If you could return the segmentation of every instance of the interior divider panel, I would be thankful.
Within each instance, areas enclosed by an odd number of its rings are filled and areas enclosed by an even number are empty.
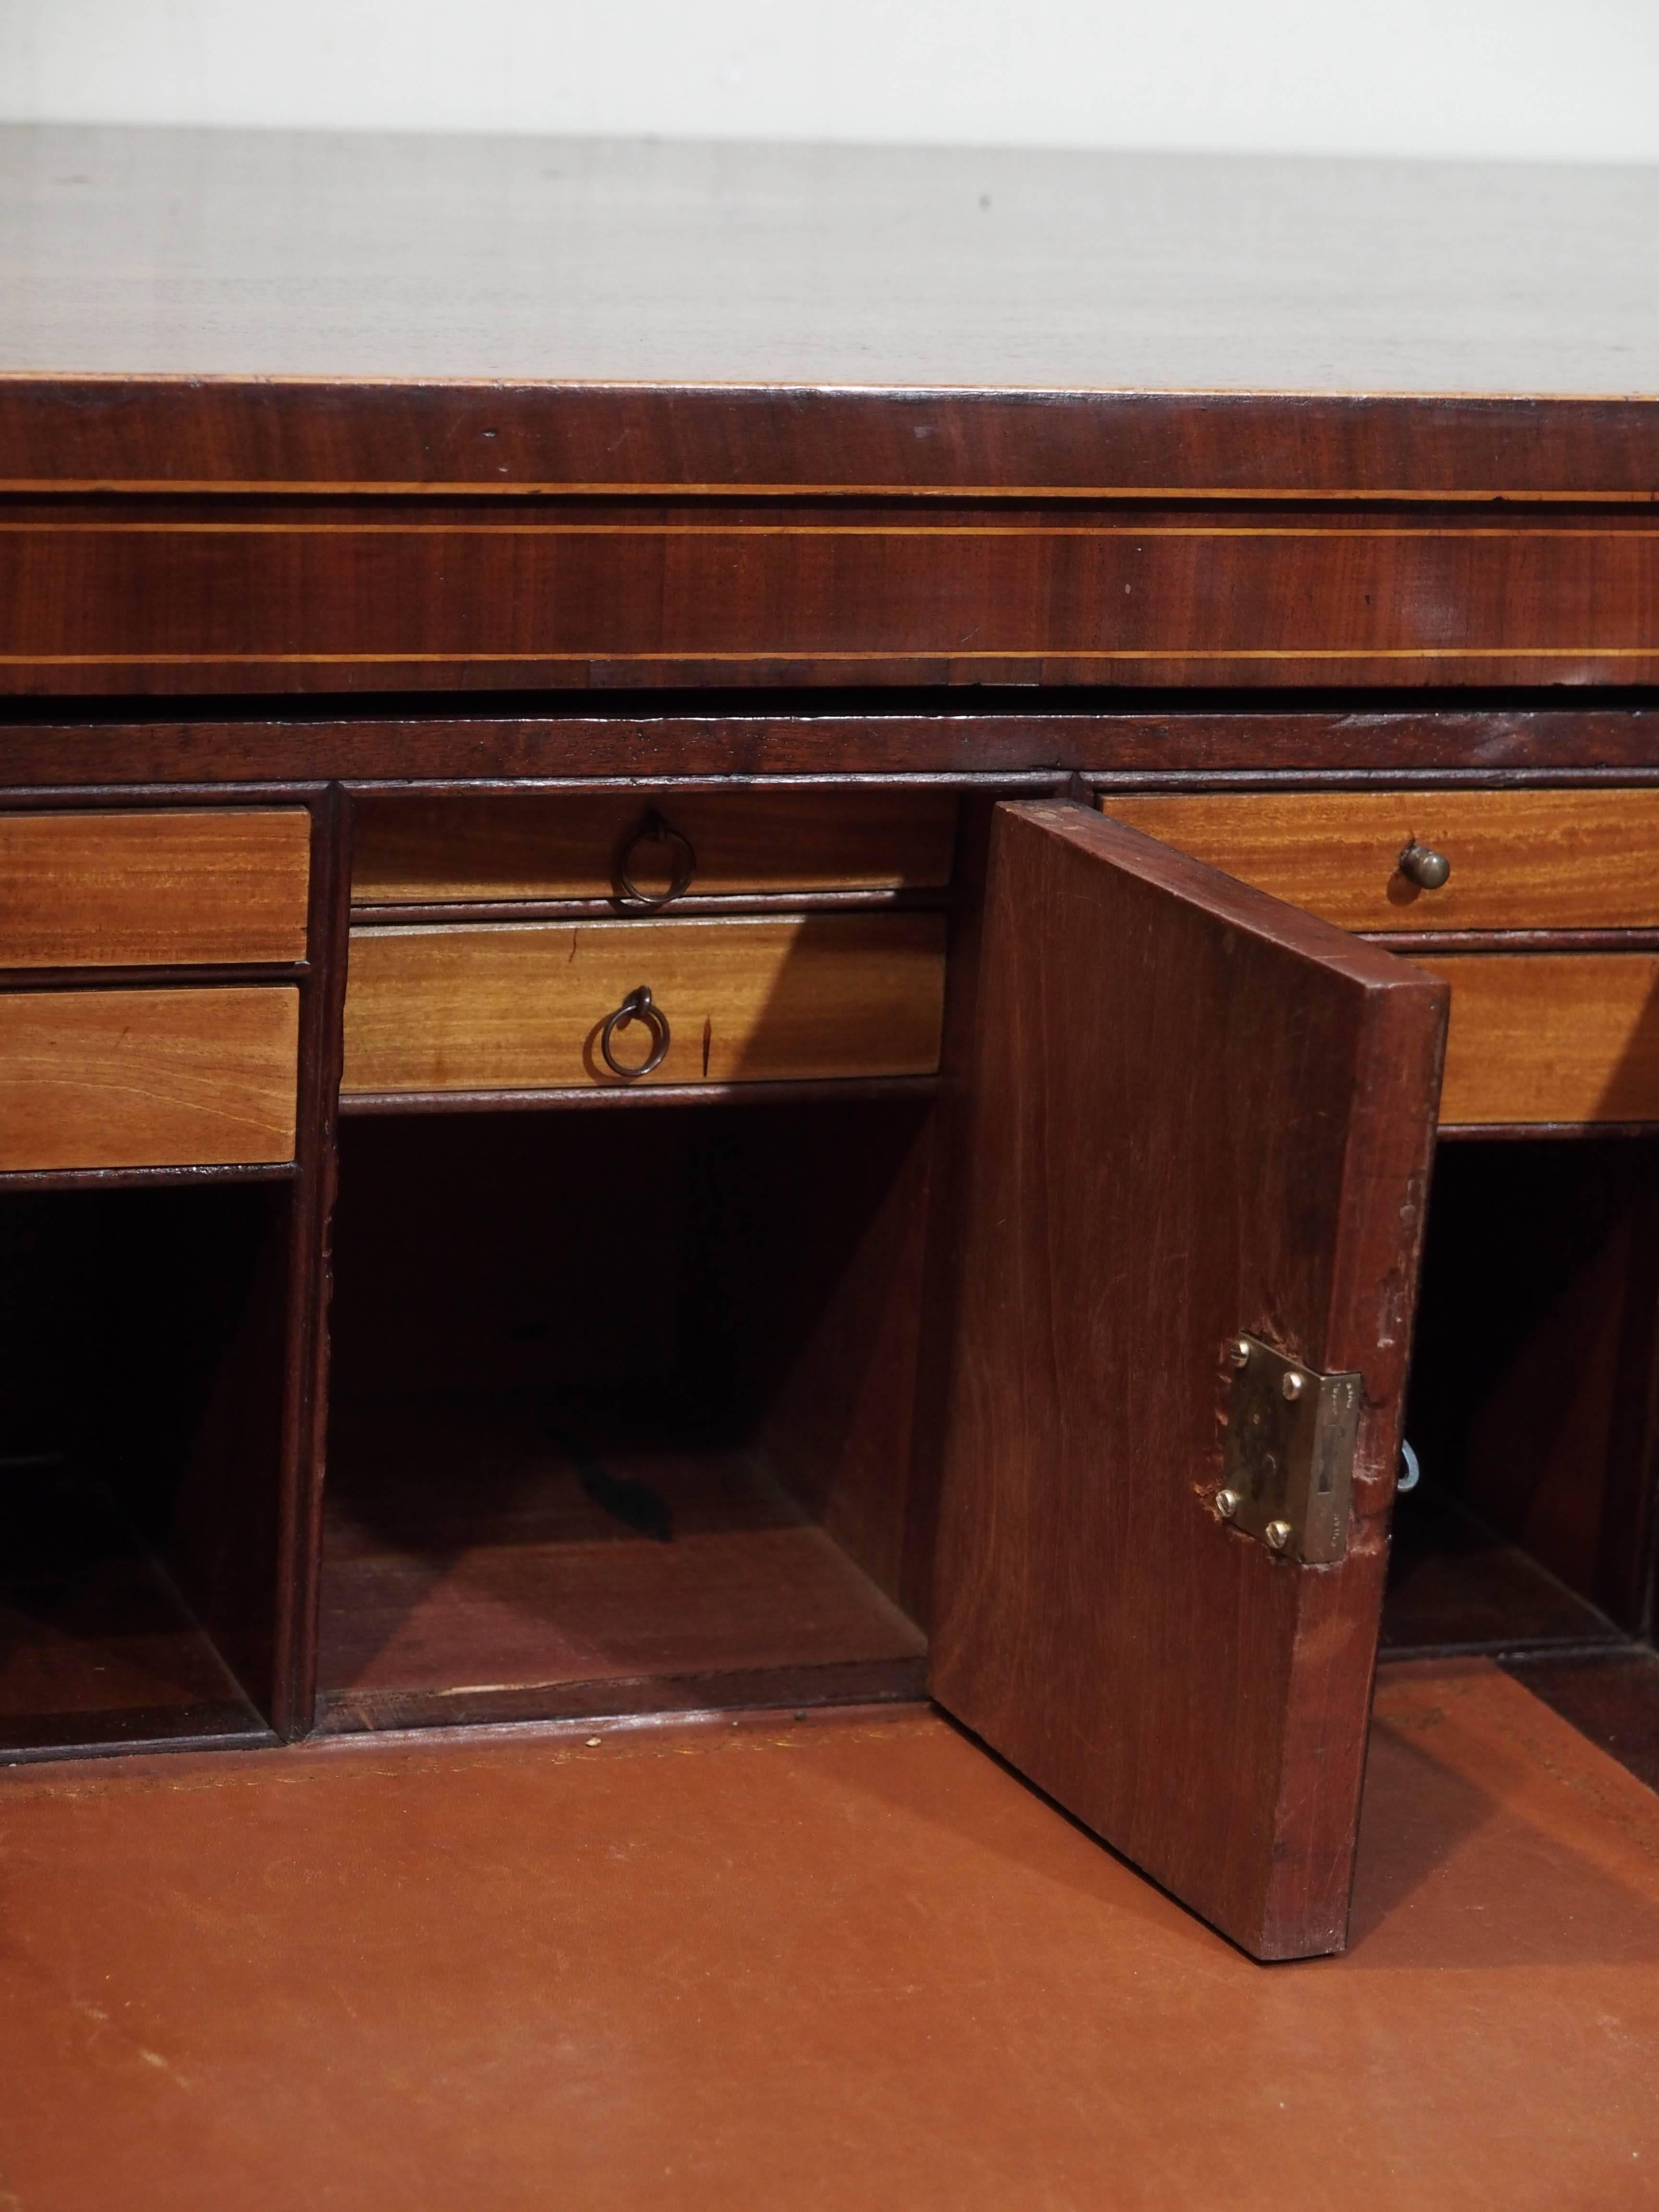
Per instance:
[[[346,1002],[343,1095],[629,1085],[601,1057],[605,1024],[635,992],[648,990],[668,1039],[659,1061],[636,1082],[670,1084],[929,1074],[938,1068],[945,967],[945,917],[928,912],[706,921],[639,921],[362,928],[352,932]],[[625,1066],[644,1061],[651,1039],[638,1019],[613,1030],[613,1051]]]
[[[673,887],[703,894],[933,888],[947,884],[951,872],[956,801],[949,793],[877,788],[659,792],[625,790],[448,796],[374,796],[357,801],[354,833],[353,896],[366,904],[627,896],[622,870],[649,896]]]
[[[311,817],[304,808],[15,813],[0,816],[0,968],[300,963],[306,958]]]
[[[1367,931],[1621,928],[1659,925],[1659,788],[1586,788],[1113,795],[1102,804],[1111,817],[1340,927]],[[1425,886],[1401,866],[1413,847],[1447,863],[1443,881]]]
[[[246,1165],[289,1163],[295,1158],[300,994],[293,987],[274,986],[21,992],[0,996],[0,1170],[44,1171],[167,1165]]]

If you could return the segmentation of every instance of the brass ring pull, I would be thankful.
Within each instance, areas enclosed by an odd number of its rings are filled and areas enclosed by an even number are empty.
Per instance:
[[[1408,880],[1425,890],[1437,890],[1448,881],[1451,872],[1450,861],[1444,854],[1419,843],[1413,839],[1403,850],[1398,862],[1399,870]]]
[[[667,1018],[654,1003],[648,986],[635,989],[605,1020],[599,1034],[599,1049],[605,1064],[615,1075],[624,1079],[636,1079],[653,1073],[662,1063],[670,1048],[671,1032]],[[651,1034],[652,1045],[644,1060],[630,1066],[619,1061],[613,1050],[613,1038],[618,1030],[635,1020],[642,1023]]]
[[[689,840],[653,810],[648,810],[625,844],[617,864],[618,890],[628,903],[659,908],[682,895],[688,888],[697,867],[696,854]],[[674,848],[669,887],[659,894],[643,890],[635,880],[630,870],[638,848],[643,844],[665,844]]]

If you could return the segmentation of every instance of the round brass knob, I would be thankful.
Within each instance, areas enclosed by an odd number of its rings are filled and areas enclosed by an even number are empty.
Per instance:
[[[599,1049],[604,1060],[613,1074],[627,1081],[653,1073],[666,1056],[672,1037],[668,1020],[653,1001],[648,987],[641,987],[633,992],[605,1019],[599,1032]],[[650,1048],[643,1060],[631,1066],[617,1060],[612,1044],[617,1031],[636,1021],[644,1026],[651,1040]]]
[[[1452,871],[1449,857],[1413,840],[1401,853],[1398,864],[1400,871],[1407,879],[1425,890],[1434,890],[1444,886]]]

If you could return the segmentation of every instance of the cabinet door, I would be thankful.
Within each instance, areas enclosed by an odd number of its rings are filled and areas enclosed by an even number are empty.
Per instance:
[[[1245,1949],[1267,1959],[1342,1948],[1448,994],[1405,963],[1078,805],[1003,805],[994,822],[967,1128],[966,1180],[931,1667],[935,1697],[1040,1788]],[[1218,1511],[1229,1414],[1243,1405],[1235,1352],[1246,1334],[1320,1374],[1361,1376],[1351,1505],[1334,1564],[1303,1565]]]

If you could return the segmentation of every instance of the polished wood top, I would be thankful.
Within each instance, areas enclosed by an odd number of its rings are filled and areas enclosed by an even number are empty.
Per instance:
[[[319,483],[830,488],[1651,494],[1659,478],[1659,168],[1513,167],[1048,152],[926,150],[15,126],[0,131],[0,481]]]

